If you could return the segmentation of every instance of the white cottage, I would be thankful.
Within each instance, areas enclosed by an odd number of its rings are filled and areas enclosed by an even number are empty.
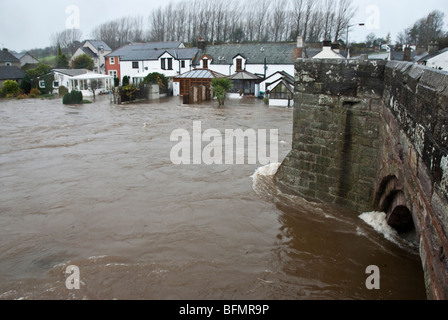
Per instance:
[[[298,43],[264,43],[262,44],[235,44],[213,45],[206,46],[203,53],[195,63],[199,68],[208,69],[230,76],[238,72],[246,71],[259,76],[265,78],[279,71],[285,71],[290,74],[294,74],[294,61],[301,55],[298,47]]]
[[[83,96],[93,96],[92,86],[95,82],[95,95],[108,94],[114,85],[114,80],[112,76],[94,73],[87,73],[70,78],[69,91],[75,90],[82,92]]]
[[[158,42],[154,43],[145,43],[129,44],[118,49],[106,56],[107,73],[117,76],[121,81],[124,76],[128,76],[134,83],[138,83],[149,74],[155,72],[160,73],[171,79],[185,72],[192,70],[192,63],[199,51],[199,48],[185,48],[182,42]]]
[[[96,40],[86,40],[81,47],[77,49],[77,50],[71,58],[69,63],[71,64],[75,58],[81,55],[85,54],[89,56],[93,59],[94,63],[94,71],[98,73],[104,74],[106,70],[105,61],[105,56],[113,51],[104,41]]]
[[[260,89],[264,94],[265,98],[268,98],[268,102],[270,106],[292,107],[294,103],[294,79],[291,75],[284,71],[279,71],[281,72],[277,72],[264,80],[264,81],[260,83]]]
[[[73,77],[85,74],[91,73],[93,72],[87,69],[53,69],[52,72],[54,76],[53,89],[54,87],[55,92],[58,92],[59,87],[63,86],[67,88],[68,89],[70,85],[70,80],[74,78]]]

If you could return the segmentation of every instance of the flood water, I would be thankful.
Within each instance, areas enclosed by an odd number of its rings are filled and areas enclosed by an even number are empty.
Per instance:
[[[0,100],[0,299],[215,299],[328,300],[357,299],[426,299],[421,262],[414,249],[388,239],[359,217],[360,213],[321,206],[279,193],[271,181],[276,165],[174,165],[170,159],[170,151],[176,143],[170,141],[171,131],[181,128],[192,131],[193,121],[202,121],[202,131],[212,127],[224,133],[225,129],[279,129],[279,159],[280,163],[291,149],[293,110],[284,108],[267,107],[261,100],[228,101],[226,107],[218,108],[216,102],[185,106],[177,97],[153,102],[119,106],[111,104],[108,97],[100,97],[95,103],[78,106],[64,106],[60,100]],[[71,264],[80,269],[81,289],[67,290],[65,270]],[[368,290],[366,268],[370,265],[377,265],[381,273],[380,290]]]

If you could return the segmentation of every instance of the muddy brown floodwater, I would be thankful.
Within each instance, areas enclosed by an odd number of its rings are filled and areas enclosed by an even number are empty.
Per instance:
[[[170,159],[170,151],[176,143],[170,141],[171,131],[182,128],[191,132],[194,121],[202,121],[202,129],[279,129],[279,162],[283,160],[291,148],[293,110],[269,107],[259,100],[232,100],[219,109],[216,102],[186,106],[176,97],[153,102],[119,106],[111,104],[108,97],[100,97],[95,103],[78,106],[64,106],[60,100],[0,100],[0,299],[259,299],[306,300],[326,299],[426,299],[421,262],[413,247],[391,241],[359,217],[359,213],[316,205],[279,193],[271,181],[275,166],[247,165],[174,165]],[[80,290],[67,290],[65,269],[70,265],[78,266],[80,273]],[[381,273],[379,290],[368,290],[366,268],[370,265],[377,265]]]

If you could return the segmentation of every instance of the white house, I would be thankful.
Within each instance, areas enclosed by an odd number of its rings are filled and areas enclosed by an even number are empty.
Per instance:
[[[93,92],[90,90],[92,82],[96,80],[97,86],[95,93],[99,94],[103,92],[108,92],[114,85],[113,81],[113,77],[101,74],[96,73],[86,69],[53,69],[52,72],[54,76],[53,88],[55,92],[58,92],[59,87],[63,86],[67,88],[69,92],[73,90],[80,91],[83,93],[83,96],[92,96]]]
[[[441,70],[448,71],[448,48],[446,48],[427,55],[418,60],[418,63],[436,69]]]
[[[285,71],[290,74],[294,74],[294,61],[299,57],[297,43],[265,43],[261,44],[235,44],[213,45],[206,46],[203,52],[195,63],[198,68],[208,69],[230,76],[237,72],[246,71],[259,76],[265,78],[279,71]]]
[[[37,64],[40,62],[27,52],[24,53],[13,53],[14,56],[18,59],[19,59],[22,67],[28,64],[28,65],[32,65]]]
[[[265,79],[261,82],[259,87],[261,93],[265,93],[267,91],[266,86],[271,84],[282,78],[287,78],[287,82],[288,81],[294,85],[294,77],[290,74],[284,71],[279,71],[271,75]]]
[[[69,84],[69,91],[75,90],[82,92],[83,96],[93,96],[92,87],[92,83],[96,82],[95,96],[104,93],[109,93],[112,88],[113,88],[114,84],[113,77],[111,76],[95,73],[85,73],[87,74],[82,74],[71,78]]]
[[[283,71],[279,71],[281,72],[277,72],[264,80],[264,81],[260,83],[260,89],[264,94],[265,97],[268,98],[269,104],[271,106],[292,107],[294,103],[294,77]]]
[[[52,72],[54,76],[53,89],[57,92],[60,86],[64,86],[68,89],[70,85],[70,81],[73,77],[78,76],[83,74],[92,73],[92,71],[85,69],[53,69]]]
[[[75,58],[83,54],[86,54],[91,57],[94,61],[94,70],[95,72],[104,74],[106,71],[105,60],[105,56],[113,51],[104,41],[94,40],[86,40],[82,45],[73,55],[70,60],[70,65]]]
[[[155,43],[145,43],[129,44],[118,49],[107,55],[106,60],[107,71],[109,75],[112,75],[122,80],[124,76],[128,76],[133,82],[137,84],[145,77],[149,74],[155,72],[160,73],[171,79],[176,76],[191,70],[193,62],[199,52],[199,48],[185,48],[182,42],[159,42]]]

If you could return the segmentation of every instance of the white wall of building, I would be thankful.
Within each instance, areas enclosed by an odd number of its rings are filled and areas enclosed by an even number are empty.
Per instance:
[[[149,74],[155,72],[160,73],[164,75],[169,78],[172,78],[178,75],[191,70],[191,60],[185,60],[183,68],[181,64],[181,60],[177,60],[167,53],[166,53],[157,60],[135,61],[120,61],[120,67],[121,77],[128,76],[132,79],[132,78],[137,77],[144,77]],[[163,59],[172,59],[172,70],[167,69],[163,70],[161,67],[161,60]],[[138,63],[138,68],[133,68],[133,62]],[[167,60],[166,61],[166,68],[168,68],[168,64]]]
[[[437,69],[440,69],[444,71],[448,71],[448,51],[446,51],[428,60],[426,65],[429,67]]]
[[[288,100],[286,99],[269,99],[269,106],[286,107],[288,107]],[[293,107],[295,101],[291,100],[289,102],[289,107]]]

